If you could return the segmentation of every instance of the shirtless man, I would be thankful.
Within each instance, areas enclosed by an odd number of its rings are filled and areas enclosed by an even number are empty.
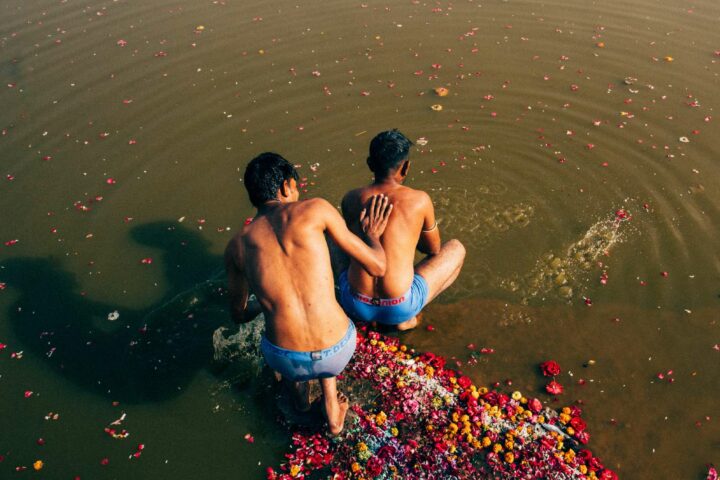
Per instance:
[[[432,202],[428,194],[402,185],[410,170],[409,152],[412,142],[397,130],[381,132],[371,141],[367,163],[375,177],[374,182],[367,186],[353,190],[346,194],[342,202],[342,209],[345,220],[351,231],[360,234],[361,224],[356,220],[366,201],[376,195],[386,195],[397,210],[390,221],[381,239],[387,258],[387,271],[383,277],[374,277],[368,274],[357,261],[352,260],[348,269],[338,277],[340,302],[346,313],[353,319],[395,326],[399,331],[414,328],[418,323],[418,314],[424,306],[452,284],[459,274],[465,257],[465,248],[459,241],[454,239],[442,244]],[[417,264],[413,266],[416,249],[427,256]]]
[[[322,199],[299,200],[298,175],[293,166],[276,153],[264,153],[252,160],[246,168],[244,182],[252,203],[257,209],[257,215],[229,243],[225,251],[225,259],[233,320],[239,323],[251,320],[261,311],[265,314],[265,334],[261,342],[261,348],[267,364],[281,375],[284,383],[290,388],[296,407],[305,411],[310,408],[308,381],[319,378],[324,398],[324,408],[331,434],[337,435],[342,430],[348,406],[348,399],[336,390],[336,377],[344,368],[354,353],[356,342],[356,329],[336,301],[329,253],[325,237],[326,233],[368,276],[383,276],[386,268],[386,257],[379,239],[387,224],[392,208],[387,197],[380,195],[369,198],[368,208],[358,210],[357,236],[349,231],[342,217],[330,203]],[[250,290],[256,295],[260,305],[247,305]]]

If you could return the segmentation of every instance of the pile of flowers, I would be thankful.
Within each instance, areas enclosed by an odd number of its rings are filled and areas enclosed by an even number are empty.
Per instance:
[[[346,369],[342,389],[370,389],[376,393],[363,405],[353,405],[343,434],[333,439],[320,432],[296,432],[293,436],[293,448],[279,468],[267,468],[267,479],[284,480],[305,477],[343,479],[503,478],[590,479],[612,480],[618,478],[584,447],[590,438],[578,407],[565,407],[558,411],[545,408],[538,398],[527,398],[517,391],[509,395],[473,385],[469,378],[445,367],[444,359],[431,353],[416,353],[394,339],[373,332],[359,333],[356,354]]]

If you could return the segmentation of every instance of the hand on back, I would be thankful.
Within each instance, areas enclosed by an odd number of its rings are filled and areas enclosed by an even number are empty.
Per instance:
[[[389,202],[389,198],[382,194],[371,196],[368,207],[364,207],[360,213],[360,222],[362,230],[369,238],[379,239],[385,230],[390,215],[393,209],[393,205]]]

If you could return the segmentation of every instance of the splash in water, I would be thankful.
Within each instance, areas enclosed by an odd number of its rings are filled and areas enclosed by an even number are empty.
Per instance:
[[[532,272],[523,278],[503,282],[506,287],[513,291],[518,291],[523,297],[523,303],[527,303],[531,298],[542,297],[552,294],[562,299],[568,300],[582,296],[583,287],[594,268],[603,268],[600,278],[601,283],[607,282],[607,272],[598,260],[602,255],[606,255],[616,244],[622,242],[624,227],[631,218],[626,210],[618,210],[612,218],[608,218],[598,221],[589,228],[582,238],[568,246],[564,253],[559,255],[549,252],[541,256]]]

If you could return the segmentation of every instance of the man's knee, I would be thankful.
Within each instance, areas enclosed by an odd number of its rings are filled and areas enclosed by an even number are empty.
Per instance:
[[[445,250],[454,257],[458,259],[459,263],[462,264],[466,255],[466,250],[463,244],[459,240],[455,239],[451,239],[443,244],[442,250]]]

